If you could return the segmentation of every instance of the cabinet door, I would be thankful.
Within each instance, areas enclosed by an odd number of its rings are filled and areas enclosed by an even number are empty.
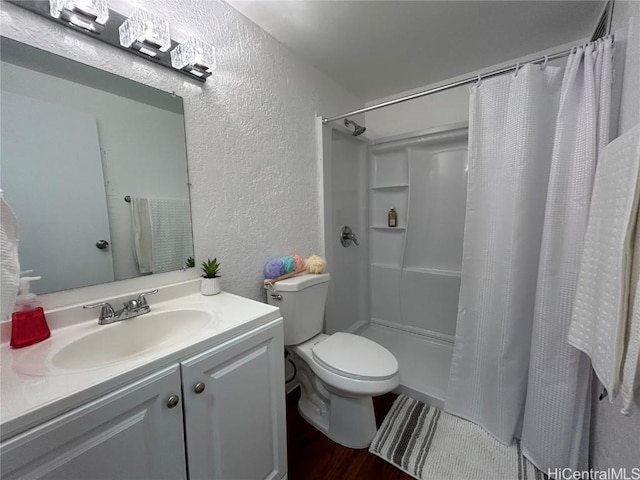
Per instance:
[[[129,385],[10,439],[2,444],[0,451],[3,478],[90,479],[175,479],[186,478],[182,411],[181,404],[169,409],[167,402],[169,395],[180,395],[180,373],[177,365]]]
[[[242,480],[279,479],[286,475],[286,439],[284,383],[283,336],[281,320],[278,320],[213,349],[207,351],[182,363],[182,370],[188,467],[190,479]],[[205,388],[201,393],[196,393],[196,385],[203,383]]]

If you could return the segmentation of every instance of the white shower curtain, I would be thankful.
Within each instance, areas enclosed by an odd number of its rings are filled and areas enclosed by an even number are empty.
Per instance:
[[[612,40],[608,39],[576,49],[569,57],[565,68],[525,65],[518,73],[488,80],[471,89],[470,104],[468,193],[464,238],[462,276],[456,337],[445,407],[448,411],[477,423],[505,445],[520,437],[525,455],[542,470],[558,468],[587,468],[590,365],[586,356],[566,343],[597,156],[608,140],[609,128]]]

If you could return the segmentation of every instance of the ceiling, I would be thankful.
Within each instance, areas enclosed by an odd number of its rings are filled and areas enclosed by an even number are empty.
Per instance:
[[[604,5],[601,1],[347,1],[301,1],[227,0],[231,5],[290,49],[365,101],[369,101],[440,81],[590,36]]]

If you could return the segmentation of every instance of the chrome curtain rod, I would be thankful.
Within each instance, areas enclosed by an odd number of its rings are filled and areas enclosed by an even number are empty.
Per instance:
[[[520,64],[516,64],[484,74],[478,75],[445,85],[399,98],[391,100],[336,116],[322,119],[323,124],[353,116],[411,100],[444,91],[464,85],[476,82],[480,80],[500,75],[515,70],[523,65],[530,63],[535,64],[542,63],[546,60],[549,61],[568,56],[576,47],[553,54],[541,57],[537,59]]]

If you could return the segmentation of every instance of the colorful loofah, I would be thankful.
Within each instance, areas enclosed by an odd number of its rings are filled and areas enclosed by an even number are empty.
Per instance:
[[[320,274],[325,272],[327,264],[325,259],[317,255],[312,255],[305,260],[305,266],[308,272],[314,274]]]
[[[282,259],[278,258],[274,258],[267,261],[264,267],[264,276],[268,279],[275,278],[285,273],[284,265]]]
[[[284,273],[287,274],[292,272],[295,270],[296,266],[295,260],[290,256],[286,256],[281,258],[283,265],[284,269]]]
[[[276,278],[284,275],[288,278],[296,274],[304,273],[305,268],[308,273],[315,274],[325,273],[327,264],[325,259],[317,255],[312,255],[305,260],[298,254],[293,255],[280,258],[273,258],[267,261],[264,267],[264,275],[267,280]]]
[[[301,270],[305,268],[305,264],[304,260],[300,255],[296,254],[295,253],[292,257],[295,263],[295,269],[296,271]]]

